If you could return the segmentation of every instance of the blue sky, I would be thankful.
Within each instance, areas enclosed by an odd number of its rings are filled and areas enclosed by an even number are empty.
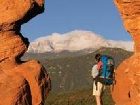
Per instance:
[[[59,33],[65,33],[74,30],[85,30],[92,31],[103,36],[103,37],[107,39],[118,40],[131,40],[130,36],[123,27],[121,19],[116,7],[115,6],[113,2],[113,0],[46,0],[45,5],[45,11],[44,13],[37,16],[24,25],[22,25],[22,34],[26,37],[28,37],[30,41],[32,41],[39,37],[49,35],[56,32]]]

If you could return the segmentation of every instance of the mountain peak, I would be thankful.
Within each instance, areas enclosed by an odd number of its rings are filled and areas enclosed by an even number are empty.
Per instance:
[[[98,49],[102,47],[122,48],[128,50],[128,51],[132,51],[133,49],[133,43],[130,41],[121,41],[107,40],[104,38],[102,36],[90,31],[76,30],[62,34],[58,33],[54,33],[50,35],[42,37],[41,37],[37,39],[33,42],[30,44],[28,52],[40,53],[49,52],[60,52],[66,50],[71,52],[76,51],[87,49]]]

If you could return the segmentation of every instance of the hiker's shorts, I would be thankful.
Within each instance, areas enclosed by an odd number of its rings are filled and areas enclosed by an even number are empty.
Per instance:
[[[97,87],[95,84],[95,80],[93,83],[93,95],[100,96],[102,92],[103,88],[103,84],[99,82],[97,82]]]

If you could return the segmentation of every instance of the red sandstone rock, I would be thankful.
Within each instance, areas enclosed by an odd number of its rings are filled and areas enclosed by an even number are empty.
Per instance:
[[[20,33],[20,28],[23,23],[27,22],[32,18],[38,14],[43,12],[44,8],[43,6],[44,4],[44,0],[0,0],[0,52],[0,105],[44,105],[44,103],[46,96],[47,96],[50,89],[51,84],[50,83],[50,79],[45,69],[39,62],[35,61],[31,61],[23,62],[20,60],[21,56],[25,53],[28,47],[29,43],[27,39],[23,37]]]
[[[131,35],[135,43],[135,52],[139,52],[140,50],[140,40],[139,42],[140,38],[140,30],[139,32],[140,28],[140,0],[115,0],[115,3],[119,10],[121,14],[124,24],[124,26],[126,29]]]
[[[18,74],[11,73],[7,73],[9,74],[2,72],[0,74],[0,105],[29,105],[27,104],[32,105],[31,96],[30,88],[28,83],[26,79],[25,79],[21,76],[16,75]]]
[[[133,56],[127,59],[121,64],[120,65],[117,69],[116,76],[116,84],[113,92],[112,93],[114,99],[116,103],[116,105],[140,105],[140,63],[139,65],[140,59],[140,0],[115,0],[115,4],[116,4],[121,14],[122,18],[124,22],[124,25],[126,29],[131,35],[134,40],[135,46],[135,52]]]

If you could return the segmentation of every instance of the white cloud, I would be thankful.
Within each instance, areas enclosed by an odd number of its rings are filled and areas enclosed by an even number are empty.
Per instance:
[[[76,51],[86,49],[97,49],[101,47],[113,47],[122,48],[131,51],[133,50],[133,43],[129,41],[119,41],[107,40],[100,35],[97,34],[90,31],[86,31],[77,30],[62,34],[58,33],[53,33],[52,35],[44,36],[46,37],[41,37],[37,39],[33,42],[30,44],[29,49],[28,51],[31,52],[41,53],[46,52],[51,52],[51,51],[55,52],[59,52],[65,50],[72,51]]]

